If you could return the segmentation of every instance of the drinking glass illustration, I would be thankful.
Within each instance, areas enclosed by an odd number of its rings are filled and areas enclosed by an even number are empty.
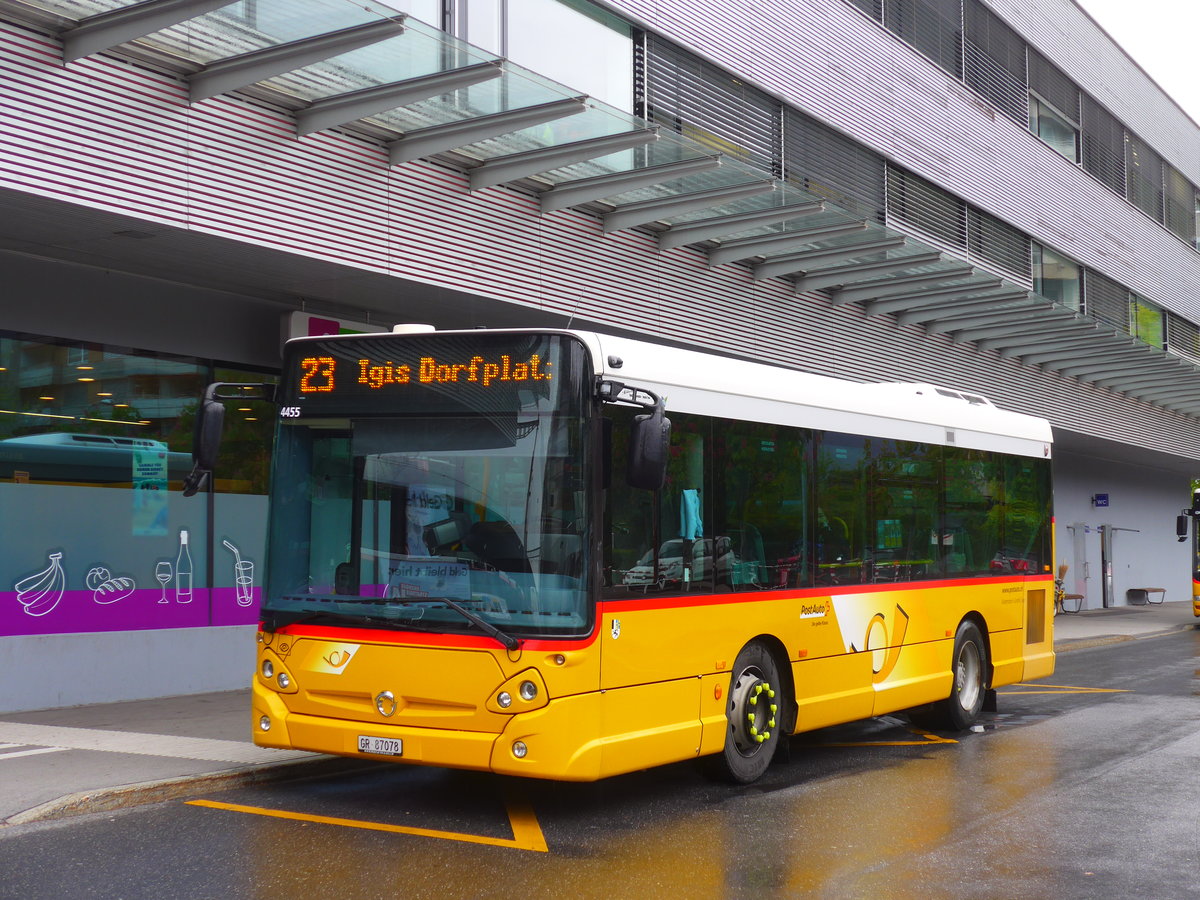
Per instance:
[[[235,595],[238,606],[245,607],[249,606],[253,603],[252,591],[254,568],[253,561],[241,559],[239,548],[226,539],[221,542],[234,555],[235,567]]]
[[[155,577],[162,587],[162,594],[158,603],[165,604],[169,602],[166,593],[166,587],[172,577],[172,567],[170,561],[162,561],[157,563],[155,570]]]
[[[235,575],[236,601],[238,606],[245,607],[250,606],[252,602],[252,590],[254,570],[254,565],[252,561],[239,559],[235,564]]]

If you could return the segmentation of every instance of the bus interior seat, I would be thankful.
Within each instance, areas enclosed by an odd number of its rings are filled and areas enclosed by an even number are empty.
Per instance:
[[[464,540],[465,547],[476,555],[480,560],[498,570],[512,572],[529,572],[530,568],[525,548],[513,527],[507,521],[482,521],[471,524]]]
[[[580,577],[581,573],[582,538],[575,534],[550,533],[542,535],[541,548],[541,572],[548,574],[559,574]]]

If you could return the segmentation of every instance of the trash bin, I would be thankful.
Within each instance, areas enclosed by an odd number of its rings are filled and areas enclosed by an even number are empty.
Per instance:
[[[1126,591],[1127,604],[1133,606],[1148,605],[1148,592],[1144,589],[1130,589]]]

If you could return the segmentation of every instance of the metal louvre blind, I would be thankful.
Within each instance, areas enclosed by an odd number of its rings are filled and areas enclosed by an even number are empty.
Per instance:
[[[885,206],[885,162],[879,154],[802,113],[789,108],[784,112],[784,174],[787,180],[813,193],[874,221],[883,223]]]
[[[1164,218],[1163,205],[1163,160],[1152,149],[1133,134],[1125,133],[1127,197],[1130,201],[1157,221],[1162,222]]]
[[[1028,126],[1028,92],[1024,41],[995,15],[977,0],[964,0],[964,79],[967,84],[993,103],[1002,112],[1024,126]]]
[[[1166,317],[1167,347],[1168,351],[1194,362],[1200,364],[1200,327],[1185,319],[1168,311]]]
[[[960,0],[883,0],[883,25],[948,72],[958,77],[962,77],[962,37]]]
[[[1095,319],[1113,326],[1122,331],[1128,331],[1130,323],[1129,302],[1130,293],[1126,288],[1114,281],[1090,269],[1084,268],[1084,293],[1085,311]]]
[[[889,222],[896,221],[935,239],[943,245],[965,249],[967,245],[966,234],[967,203],[928,182],[890,164],[887,168],[887,216]]]
[[[779,168],[781,104],[723,71],[650,33],[645,42],[645,86],[646,118],[740,160],[778,175]]]
[[[850,4],[858,8],[877,21],[882,21],[882,6],[883,0],[847,0]]]
[[[947,249],[965,250],[967,258],[992,271],[1011,277],[1028,285],[1032,284],[1031,240],[1026,234],[924,180],[893,165],[887,165],[887,212],[889,224],[901,224]]]
[[[1057,112],[1065,116],[1078,128],[1080,121],[1080,90],[1076,84],[1035,50],[1028,48],[1029,82],[1030,89],[1055,108]]]
[[[1015,276],[1026,283],[1030,283],[1032,277],[1031,264],[1031,242],[1029,237],[1019,230],[980,210],[969,208],[967,218],[967,247],[969,257],[984,263],[991,269]]]
[[[1164,164],[1165,186],[1165,224],[1173,233],[1195,246],[1196,238],[1196,189],[1184,175],[1168,164]]]
[[[1126,190],[1125,177],[1125,142],[1123,125],[1102,106],[1085,92],[1082,97],[1082,167],[1115,192],[1123,196]]]

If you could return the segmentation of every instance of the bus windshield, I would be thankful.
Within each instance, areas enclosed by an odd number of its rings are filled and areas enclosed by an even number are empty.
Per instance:
[[[495,335],[463,338],[452,335],[357,338],[347,358],[344,341],[302,342],[285,361],[285,383],[275,460],[268,571],[262,618],[269,629],[299,622],[456,633],[486,633],[507,644],[518,636],[585,634],[591,625],[586,555],[589,514],[585,487],[586,355],[581,346],[560,336]],[[339,397],[340,372],[370,372],[365,361],[384,360],[395,378],[411,356],[410,383],[385,383],[381,389],[355,387]],[[481,384],[485,365],[508,366],[510,382]],[[545,379],[512,378],[518,364],[533,359]],[[321,359],[320,378],[305,378],[304,360]],[[301,391],[333,383],[333,391]],[[288,384],[289,365],[301,375]]]

